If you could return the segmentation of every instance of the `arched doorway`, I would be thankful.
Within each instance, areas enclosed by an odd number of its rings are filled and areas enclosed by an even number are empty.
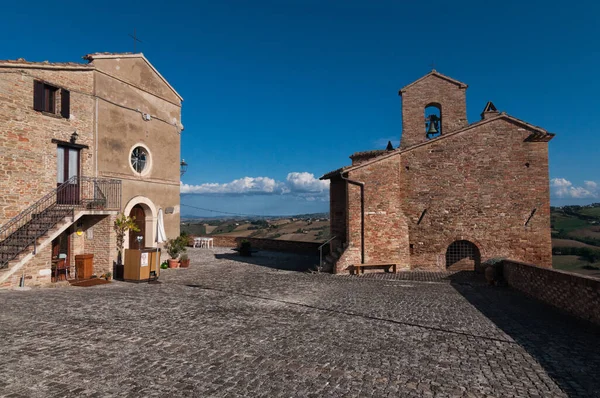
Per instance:
[[[145,212],[142,206],[138,204],[133,207],[128,217],[135,218],[134,222],[137,226],[139,230],[138,232],[129,231],[129,249],[135,249],[142,248],[147,246],[147,242],[145,242],[145,237],[146,217]],[[141,243],[138,243],[138,236],[142,237]]]
[[[479,250],[475,244],[466,240],[458,240],[449,245],[446,252],[446,269],[450,271],[468,270],[473,271],[479,268],[480,264],[480,254]]]

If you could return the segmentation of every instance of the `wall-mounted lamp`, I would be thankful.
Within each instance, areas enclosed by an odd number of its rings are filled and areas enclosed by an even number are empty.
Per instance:
[[[71,134],[70,141],[71,143],[75,143],[79,136],[76,131],[76,130]]]
[[[186,163],[184,159],[183,158],[180,164],[180,177],[184,175],[187,170],[187,168],[188,164]]]

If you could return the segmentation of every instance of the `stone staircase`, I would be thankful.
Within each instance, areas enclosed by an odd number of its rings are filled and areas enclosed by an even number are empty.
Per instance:
[[[333,272],[335,265],[343,253],[345,249],[341,247],[336,247],[338,248],[334,249],[331,253],[326,255],[324,260],[324,264],[322,266],[322,271],[325,272],[329,272],[329,273]]]
[[[95,214],[120,210],[121,188],[121,180],[74,176],[53,190],[8,222],[0,227],[0,287],[5,287],[9,278],[35,256],[39,250],[47,246],[59,235],[82,216],[86,214]]]
[[[48,209],[40,213],[33,216],[32,219],[12,234],[6,239],[0,242],[0,287],[8,287],[4,286],[10,278],[14,274],[36,255],[38,251],[50,244],[56,237],[76,221],[82,214],[74,215],[74,207],[57,206]]]
[[[52,230],[59,222],[64,221],[67,216],[73,217],[74,208],[70,206],[54,205],[37,214],[33,214],[31,219],[5,239],[0,242],[0,269],[4,269],[22,253],[32,246],[30,251],[35,251],[36,246],[43,240],[45,235],[52,232]]]
[[[337,261],[343,253],[346,247],[338,247],[329,253],[325,255],[323,259],[323,263],[312,268],[312,272],[318,272],[333,273],[334,268]]]

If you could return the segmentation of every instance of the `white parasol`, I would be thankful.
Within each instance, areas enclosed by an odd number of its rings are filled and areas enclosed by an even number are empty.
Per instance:
[[[164,227],[163,212],[162,208],[160,208],[158,213],[157,222],[157,227],[156,242],[158,243],[162,243],[166,241],[167,240],[165,231]]]

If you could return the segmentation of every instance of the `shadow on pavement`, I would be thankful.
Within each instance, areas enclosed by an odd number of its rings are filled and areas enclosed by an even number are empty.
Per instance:
[[[225,259],[274,269],[290,271],[304,272],[318,264],[319,260],[318,256],[297,254],[293,253],[273,252],[271,251],[261,250],[248,257],[239,255],[237,252],[220,254],[215,254],[215,259]]]
[[[552,379],[571,397],[600,397],[600,327],[588,322],[573,317],[553,307],[529,297],[511,288],[487,286],[482,283],[468,283],[469,279],[480,282],[479,276],[471,272],[460,272],[449,277],[451,285],[476,308],[538,361]]]

